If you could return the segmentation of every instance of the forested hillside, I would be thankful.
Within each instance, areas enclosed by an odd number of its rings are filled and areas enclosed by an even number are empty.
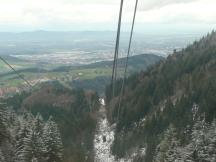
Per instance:
[[[104,95],[105,90],[107,85],[110,83],[111,77],[111,71],[113,63],[113,61],[104,61],[100,62],[80,67],[80,69],[86,68],[87,69],[95,69],[94,71],[96,72],[96,76],[95,78],[73,80],[71,83],[69,83],[72,87],[76,87],[86,89],[90,89],[95,91],[102,95]],[[134,73],[142,71],[140,70],[145,70],[150,66],[164,59],[163,57],[155,55],[149,54],[141,54],[143,55],[139,55],[131,56],[129,60],[129,66],[128,68],[129,74],[133,74]],[[122,75],[124,70],[126,58],[120,58],[118,61],[119,74]],[[109,71],[106,75],[101,71],[98,69],[105,69]],[[64,70],[69,70],[65,67],[66,69]],[[61,70],[61,69],[62,68],[58,69]]]
[[[116,90],[114,98],[112,95],[110,86],[108,86],[106,91],[107,109],[110,122],[117,123],[117,127],[115,136],[115,140],[112,149],[113,153],[119,157],[128,156],[136,150],[141,148],[145,148],[145,156],[136,157],[134,161],[159,162],[187,161],[194,162],[201,161],[216,162],[216,129],[215,125],[216,111],[216,31],[211,33],[180,51],[176,51],[165,60],[158,63],[150,68],[146,71],[130,76],[127,80],[122,105],[120,111],[118,108],[119,97],[121,84],[121,80],[116,82]],[[118,110],[120,112],[119,119],[117,119]]]
[[[12,66],[17,67],[16,70],[33,85],[38,84],[42,82],[48,81],[57,80],[73,88],[92,90],[104,95],[105,87],[109,83],[111,79],[112,67],[112,61],[104,61],[90,64],[86,65],[87,64],[79,65],[64,65],[66,64],[60,65],[58,64],[52,65],[44,63],[38,64],[10,56],[3,56],[3,58],[9,62]],[[9,68],[4,63],[0,61],[0,96],[8,94],[8,95],[12,94],[17,91],[21,91],[26,88],[23,84],[22,80],[18,77],[16,73]],[[144,70],[151,65],[165,58],[151,54],[143,54],[139,55],[132,56],[129,60],[129,72],[130,74]],[[122,58],[118,60],[119,73],[122,74],[123,72],[124,64],[127,58]],[[64,58],[64,56],[61,57]]]
[[[52,138],[62,139],[61,150],[60,154],[53,152],[53,157],[60,155],[61,159],[57,160],[50,160],[44,162],[62,162],[60,161],[69,162],[74,162],[93,161],[94,158],[93,153],[93,143],[94,133],[96,125],[96,118],[95,113],[99,106],[99,98],[95,92],[81,90],[74,90],[66,88],[58,82],[48,82],[50,83],[45,83],[30,92],[23,92],[12,97],[4,99],[2,102],[13,110],[15,114],[22,114],[28,112],[28,114],[31,114],[31,120],[26,120],[26,127],[29,127],[30,129],[34,129],[34,125],[31,121],[40,120],[44,119],[46,121],[44,129],[39,128],[35,128],[39,131],[46,130],[46,125],[50,123],[53,127],[58,125],[59,130],[58,135],[54,134],[49,134],[44,136],[50,139],[46,140],[52,140]],[[50,128],[49,133],[53,130],[56,134],[57,129],[55,128]],[[18,141],[14,136],[13,142]],[[38,113],[42,114],[38,117],[37,115]],[[9,120],[5,123],[11,123]],[[17,133],[11,133],[14,135]],[[30,160],[25,161],[29,162]],[[52,123],[55,122],[56,124]]]
[[[94,161],[95,152],[93,145],[96,127],[98,121],[99,97],[97,93],[92,90],[94,90],[104,95],[105,86],[110,82],[110,78],[112,65],[112,61],[106,61],[80,67],[63,67],[52,71],[57,73],[68,72],[66,77],[73,77],[68,71],[76,69],[77,77],[85,77],[83,79],[75,78],[73,82],[65,80],[66,81],[48,80],[34,85],[32,89],[25,88],[24,90],[19,91],[15,89],[15,92],[8,95],[3,95],[0,99],[0,103],[3,103],[2,107],[14,115],[6,118],[11,119],[4,122],[2,127],[5,127],[10,123],[11,127],[7,127],[6,132],[11,132],[6,144],[2,142],[0,154],[5,160],[1,161],[8,162],[14,162],[16,157],[25,158],[26,162],[38,160],[42,162],[52,161],[61,162],[90,162]],[[149,66],[163,59],[162,57],[151,55],[139,55],[137,56],[133,56],[130,60],[131,65],[129,67],[130,73],[146,69]],[[41,146],[46,140],[46,138],[51,138],[55,136],[54,140],[59,140],[57,144],[61,145],[56,147],[56,152],[52,152],[58,156],[46,154],[46,149],[49,150],[51,146]],[[29,69],[18,70],[19,73],[23,73],[27,72],[32,74],[37,73],[37,69],[33,68]],[[51,131],[47,135],[45,130],[47,123],[54,125]],[[123,70],[125,58],[119,59],[119,67]],[[15,75],[12,71],[11,73],[1,74],[1,77],[9,77],[12,82],[14,80],[8,76]],[[27,140],[27,146],[23,146],[20,144],[16,144],[19,140],[20,138],[21,142]],[[36,122],[40,122],[40,128],[34,126]],[[33,138],[35,138],[36,142],[39,142],[38,146],[32,146],[35,145]],[[14,132],[20,129],[17,134],[22,134],[16,137]],[[48,72],[47,70],[41,70],[42,74]],[[49,160],[48,156],[53,156],[54,159]],[[28,149],[23,151],[19,148]],[[32,131],[37,137],[31,134]],[[5,150],[4,145],[8,145]],[[21,155],[17,154],[17,149]],[[108,70],[108,73],[102,72]],[[88,75],[89,79],[85,79]],[[32,139],[33,143],[29,143]],[[7,134],[3,140],[6,139]],[[18,148],[14,149],[14,147],[20,147]],[[66,84],[67,81],[70,84]],[[36,150],[34,154],[34,149]]]
[[[8,107],[0,105],[0,162],[28,162],[32,161],[39,162],[54,162],[52,161],[61,162],[63,159],[63,148],[61,136],[57,124],[52,120],[54,119],[50,116],[48,120],[43,120],[42,116],[38,113],[35,117],[30,113],[27,112],[20,114],[17,113]]]

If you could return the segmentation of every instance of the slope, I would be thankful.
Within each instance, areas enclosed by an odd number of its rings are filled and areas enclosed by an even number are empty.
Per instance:
[[[49,69],[37,68],[45,66],[39,65],[36,69],[33,65],[26,65],[25,68],[19,69],[16,68],[19,64],[15,64],[17,60],[17,63],[20,63],[18,59],[11,57],[5,57],[9,62],[15,63],[11,64],[18,70],[17,71],[34,85],[34,84],[49,80],[58,80],[73,87],[88,89],[94,90],[102,94],[105,90],[105,84],[109,84],[112,68],[112,61],[108,61],[100,62],[88,65],[76,66],[70,66],[56,67]],[[144,54],[142,55],[132,56],[129,62],[130,64],[129,69],[130,73],[137,72],[145,69],[149,66],[164,58],[159,56],[153,55]],[[8,72],[3,73],[0,72],[0,81],[1,87],[21,87],[22,90],[22,86],[23,82],[14,72]],[[119,60],[119,66],[120,74],[122,73],[125,61],[125,57]],[[58,66],[60,65],[55,65]],[[13,58],[13,62],[12,61]]]
[[[184,146],[191,142],[191,135],[192,129],[195,123],[194,116],[198,116],[210,124],[216,118],[216,99],[215,101],[216,93],[216,32],[209,34],[193,44],[182,50],[171,55],[165,60],[150,68],[146,71],[139,74],[133,75],[127,79],[125,93],[123,97],[123,103],[120,112],[119,120],[117,119],[118,105],[118,101],[120,90],[121,80],[117,81],[116,95],[112,98],[111,95],[110,86],[107,87],[106,93],[106,97],[108,105],[107,108],[109,119],[112,123],[117,122],[117,128],[115,136],[115,140],[112,149],[114,154],[122,157],[133,152],[132,150],[145,147],[146,149],[146,153],[145,157],[141,157],[141,161],[152,162],[156,153],[156,148],[162,140],[162,137],[165,131],[172,125],[176,130],[177,137],[180,141],[180,145]],[[198,111],[194,114],[194,109]]]
[[[42,117],[46,120],[52,115],[54,121],[58,124],[60,131],[63,143],[64,153],[64,162],[72,162],[93,161],[93,143],[94,133],[96,125],[96,119],[95,115],[99,105],[98,97],[95,92],[81,90],[73,90],[66,88],[58,82],[48,82],[50,83],[45,83],[36,89],[30,92],[24,92],[20,94],[17,94],[12,97],[4,99],[4,103],[9,107],[12,107],[17,113],[30,112],[34,115],[40,113]]]

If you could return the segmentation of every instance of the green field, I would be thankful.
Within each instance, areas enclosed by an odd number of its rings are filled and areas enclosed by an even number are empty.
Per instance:
[[[1,60],[0,63],[0,70],[2,71],[7,69],[7,68],[3,62]]]
[[[98,83],[98,78],[104,78],[108,79],[111,77],[112,69],[112,61],[106,61],[93,64],[74,67],[75,66],[69,66],[55,65],[50,64],[42,65],[24,61],[22,60],[17,60],[14,58],[9,57],[7,60],[16,70],[18,70],[20,75],[21,75],[26,79],[33,85],[45,80],[57,80],[65,85],[69,85],[71,86],[73,82],[78,82],[79,80],[83,84],[87,85],[89,80],[95,87]],[[129,61],[129,68],[128,66],[129,73],[137,72],[144,69],[162,59],[161,57],[153,55],[139,55],[137,56],[133,56]],[[4,87],[18,87],[23,85],[24,81],[11,71],[11,69],[7,67],[4,63],[0,61],[0,84],[1,88]],[[124,59],[121,59],[118,65],[118,76],[122,76],[124,69]],[[101,82],[100,80],[100,84],[104,84],[108,82]],[[86,81],[84,82],[81,81]]]
[[[26,79],[30,81],[30,82],[39,79],[43,79],[58,80],[64,82],[70,82],[74,80],[82,80],[93,79],[100,76],[111,76],[111,69],[105,68],[94,68],[90,69],[78,69],[67,72],[53,72],[41,73],[37,73],[25,72],[20,74]],[[2,86],[6,87],[13,86],[18,86],[24,82],[15,74],[10,74],[12,75],[6,75],[0,78],[1,88]]]

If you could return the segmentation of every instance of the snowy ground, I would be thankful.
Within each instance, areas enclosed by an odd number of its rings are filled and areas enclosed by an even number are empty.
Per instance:
[[[138,155],[144,155],[145,153],[145,148],[135,150],[129,157],[125,159],[121,159],[117,160],[116,161],[115,156],[112,155],[111,150],[111,146],[114,140],[115,126],[116,125],[110,125],[107,119],[105,109],[105,104],[104,99],[100,99],[101,107],[100,111],[99,112],[99,118],[97,126],[97,129],[94,140],[95,159],[95,162],[130,162],[134,161],[132,159]]]
[[[100,100],[101,104],[101,108],[99,113],[100,118],[98,122],[97,131],[95,135],[94,143],[95,155],[95,162],[115,162],[114,157],[111,153],[111,152],[110,148],[113,142],[114,138],[114,127],[112,127],[110,126],[106,116],[105,110],[104,106],[105,106],[104,100],[102,99]]]

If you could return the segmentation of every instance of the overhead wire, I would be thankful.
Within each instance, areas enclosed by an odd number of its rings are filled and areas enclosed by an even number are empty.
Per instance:
[[[137,12],[137,8],[139,0],[136,0],[135,6],[134,8],[134,12],[132,24],[131,29],[129,42],[128,46],[127,55],[124,71],[124,75],[122,83],[121,90],[119,98],[118,112],[117,117],[117,121],[119,121],[119,120],[121,109],[122,98],[124,94],[125,90],[125,82],[127,77],[128,63],[131,50],[132,39],[133,39],[134,28],[136,17]]]
[[[31,88],[33,88],[33,87],[27,79],[26,79],[14,68],[3,58],[0,56],[0,60],[4,61],[2,62],[4,63],[13,71],[14,71],[15,74],[21,79]]]
[[[118,26],[116,40],[115,51],[113,64],[112,75],[111,85],[112,87],[112,94],[114,98],[115,95],[115,85],[117,73],[117,64],[119,49],[119,44],[120,38],[121,28],[122,14],[124,2],[124,0],[121,0],[119,13]]]

